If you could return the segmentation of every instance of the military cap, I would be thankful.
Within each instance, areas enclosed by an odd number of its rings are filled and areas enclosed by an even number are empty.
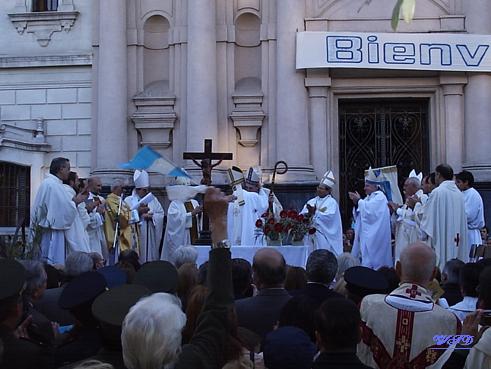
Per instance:
[[[103,293],[96,298],[92,306],[92,313],[96,319],[102,322],[116,326],[121,326],[124,319],[131,307],[137,303],[140,298],[150,295],[151,291],[145,287],[140,285],[133,285],[125,284],[113,288]]]
[[[20,263],[15,260],[11,259],[0,259],[0,300],[16,295],[20,294],[23,289],[25,283],[26,277],[26,272],[24,268]]]
[[[93,301],[95,298],[106,290],[106,281],[102,274],[94,271],[90,271],[82,274],[73,279],[71,282],[66,285],[61,294],[58,302],[60,307],[64,309],[70,309],[89,302]]]
[[[127,274],[117,266],[107,266],[97,270],[98,273],[102,274],[106,281],[107,287],[110,289],[127,283]]]
[[[162,292],[171,293],[175,293],[177,288],[178,274],[174,265],[166,261],[152,261],[154,262],[145,263],[138,271],[133,282],[135,284],[142,285],[148,288],[153,293]]]
[[[352,267],[346,270],[344,274],[344,278],[346,282],[346,287],[348,291],[358,296],[363,297],[370,294],[385,293],[388,287],[388,283],[387,280],[383,274],[369,268],[361,266],[355,266],[357,267]]]

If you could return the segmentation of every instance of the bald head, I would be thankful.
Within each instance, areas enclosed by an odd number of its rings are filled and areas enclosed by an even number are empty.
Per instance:
[[[93,193],[95,194],[99,194],[101,192],[102,188],[102,183],[100,178],[96,176],[90,176],[88,180],[88,190]]]
[[[397,266],[401,277],[401,282],[409,282],[418,284],[424,287],[432,280],[436,265],[436,254],[429,246],[422,242],[417,242],[406,247],[402,252],[400,257],[400,261]]]
[[[256,252],[253,261],[254,282],[259,289],[283,287],[286,275],[286,263],[283,255],[276,250],[271,248],[262,248]]]

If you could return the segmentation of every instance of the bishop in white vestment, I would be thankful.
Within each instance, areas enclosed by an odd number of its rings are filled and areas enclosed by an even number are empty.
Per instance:
[[[199,230],[197,215],[201,213],[201,208],[196,200],[192,199],[190,201],[184,202],[180,200],[174,200],[171,202],[167,211],[167,221],[161,255],[161,260],[165,260],[170,262],[174,262],[173,255],[176,249],[182,246],[187,246],[192,244],[192,231],[197,239]],[[186,177],[177,177],[174,184],[190,186],[190,181]]]
[[[36,195],[31,212],[31,220],[30,225],[31,235],[30,237],[32,241],[39,239],[41,250],[41,258],[50,264],[59,264],[63,265],[66,257],[65,238],[65,231],[71,227],[77,214],[77,209],[76,204],[72,197],[68,194],[63,185],[63,180],[67,180],[70,170],[70,164],[67,158],[56,158],[52,160],[50,167],[50,173],[46,175],[46,179],[42,182]]]
[[[474,178],[471,172],[465,170],[456,175],[456,185],[462,192],[464,196],[465,211],[467,220],[467,248],[464,252],[463,261],[468,262],[470,259],[470,252],[475,250],[478,245],[482,245],[482,240],[480,231],[485,225],[483,201],[479,193],[473,186]]]
[[[340,213],[337,201],[331,195],[332,188],[336,182],[332,171],[328,171],[323,177],[317,188],[317,196],[306,203],[306,204],[300,213],[312,217],[312,225],[316,228],[316,232],[313,236],[314,244],[314,249],[326,249],[330,251],[337,257],[343,253],[343,242],[342,225]]]
[[[415,171],[413,170],[404,184],[405,203],[401,206],[395,208],[394,216],[396,217],[395,234],[395,246],[394,255],[395,261],[399,260],[401,252],[406,246],[419,240],[420,236],[419,226],[416,217],[422,206],[422,201],[426,201],[425,196],[421,188],[422,174],[416,175]]]
[[[109,258],[104,231],[104,224],[105,202],[104,198],[99,195],[102,185],[100,178],[96,177],[91,177],[88,181],[88,190],[90,191],[88,197],[88,202],[86,206],[90,221],[87,227],[87,232],[89,236],[89,240],[91,251],[99,253],[104,259],[108,260]]]
[[[434,249],[437,256],[437,264],[442,271],[446,262],[447,261],[454,258],[465,259],[464,255],[467,249],[467,221],[463,196],[453,180],[453,171],[449,166],[451,173],[444,173],[445,177],[437,171],[439,167],[447,168],[448,166],[444,166],[438,165],[436,172],[436,180],[438,187],[433,190],[424,208],[423,218],[421,222],[421,229],[426,238],[426,242]],[[440,169],[444,171],[447,169]]]
[[[362,266],[368,267],[376,270],[383,266],[393,266],[391,243],[391,232],[390,213],[386,196],[380,189],[379,185],[386,180],[380,172],[378,176],[370,169],[369,174],[365,181],[365,191],[367,195],[363,200],[358,193],[349,192],[349,195],[355,205],[353,211],[353,215],[356,224],[355,229],[355,238],[352,251],[352,255],[356,258],[361,257]]]
[[[163,231],[164,211],[160,203],[157,198],[153,198],[147,205],[139,205],[138,210],[140,219],[138,223],[139,235],[139,248],[140,262],[154,261],[160,259],[159,249],[162,239]],[[149,177],[147,172],[143,170],[135,170],[134,177],[135,188],[132,192],[132,195],[127,197],[125,201],[131,208],[137,205],[139,201],[148,194],[149,181]]]

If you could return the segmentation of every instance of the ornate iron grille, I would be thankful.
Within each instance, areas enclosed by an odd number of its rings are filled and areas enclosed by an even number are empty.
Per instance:
[[[397,165],[399,182],[401,189],[404,181],[411,169],[427,173],[429,168],[428,101],[424,99],[412,99],[410,100],[343,100],[339,101],[340,163],[340,202],[344,225],[349,227],[352,210],[352,204],[348,197],[346,192],[357,190],[363,197],[364,177],[364,170],[370,166],[377,167],[392,165]]]
[[[0,227],[14,227],[21,226],[24,221],[26,226],[29,226],[30,188],[30,168],[6,162],[0,162]]]

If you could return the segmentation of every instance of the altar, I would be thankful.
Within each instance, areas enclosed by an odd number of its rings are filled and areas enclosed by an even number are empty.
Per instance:
[[[310,246],[266,246],[270,248],[274,248],[280,252],[284,257],[287,265],[304,267],[305,268],[310,251]],[[252,264],[253,258],[256,252],[263,247],[259,246],[231,246],[231,252],[232,258],[241,258],[247,260]],[[209,256],[210,246],[195,246],[198,251],[197,265],[199,266],[208,260]]]

